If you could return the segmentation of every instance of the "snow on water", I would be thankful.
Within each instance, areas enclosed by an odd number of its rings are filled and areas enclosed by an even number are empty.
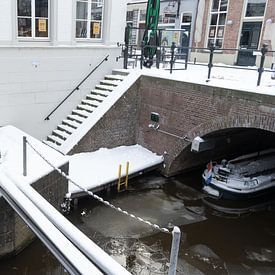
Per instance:
[[[211,73],[210,81],[206,83],[208,72],[208,67],[200,65],[195,65],[189,64],[187,70],[174,70],[171,75],[168,69],[162,68],[158,69],[154,68],[149,69],[143,68],[142,70],[138,69],[133,69],[136,71],[140,71],[142,75],[148,75],[148,76],[165,78],[180,81],[201,84],[209,86],[214,86],[233,89],[262,94],[273,95],[275,96],[275,80],[271,80],[271,72],[265,72],[262,74],[261,85],[257,87],[257,82],[258,76],[257,67],[237,67],[233,69],[229,68],[213,67]],[[185,65],[176,64],[176,68],[183,68]],[[245,68],[253,69],[256,71],[240,69]],[[219,66],[227,66],[224,64],[213,64]]]
[[[59,153],[55,150],[23,132],[15,127],[8,125],[10,126],[1,127],[0,130],[0,171],[3,171],[10,175],[15,180],[19,183],[25,183],[30,184],[34,182],[53,171],[53,169],[39,156],[27,145],[27,176],[23,176],[23,136],[26,136],[28,141],[44,156],[54,165],[58,167],[68,162],[68,158]]]
[[[102,148],[97,151],[89,153],[82,153],[74,155],[70,157],[70,166],[69,170],[70,178],[80,185],[84,188],[91,189],[118,179],[118,173],[119,165],[122,164],[122,176],[124,176],[126,171],[126,162],[129,161],[129,175],[143,170],[150,167],[154,166],[163,162],[163,156],[159,156],[146,149],[139,145],[133,145],[131,146],[123,146],[111,149]],[[79,188],[69,182],[69,192],[71,193],[80,192]]]

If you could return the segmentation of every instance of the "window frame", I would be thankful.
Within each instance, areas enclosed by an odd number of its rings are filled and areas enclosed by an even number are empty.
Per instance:
[[[50,32],[51,26],[50,28],[51,17],[50,13],[51,9],[51,0],[47,0],[48,2],[48,17],[36,17],[35,12],[35,1],[37,0],[31,0],[31,16],[19,16],[18,13],[18,0],[16,2],[16,36],[18,40],[23,41],[50,41]],[[18,20],[20,18],[30,18],[31,20],[31,31],[32,35],[30,36],[19,36],[19,29]],[[48,36],[46,37],[39,37],[35,35],[36,33],[36,19],[38,18],[42,18],[47,20],[48,22],[47,28],[48,34]]]
[[[268,0],[264,0],[266,1],[265,3],[265,7],[264,12],[262,16],[246,16],[248,5],[248,1],[250,0],[246,0],[245,3],[244,11],[244,15],[243,16],[244,20],[248,21],[250,20],[252,21],[263,20],[263,19],[265,16],[268,4]]]
[[[228,13],[229,6],[230,4],[230,0],[227,1],[227,6],[226,11],[220,11],[221,1],[223,0],[218,0],[219,2],[218,8],[217,11],[212,11],[213,4],[214,0],[213,0],[208,4],[210,4],[209,9],[209,17],[207,25],[207,30],[205,42],[205,47],[208,48],[209,40],[214,40],[214,44],[217,50],[222,49],[224,44],[224,40],[226,29],[226,25]],[[225,20],[224,25],[219,25],[220,14],[225,14]],[[215,25],[212,25],[211,24],[212,17],[213,13],[214,15],[216,14],[217,16],[217,20]],[[219,27],[223,27],[223,34],[221,39],[218,35],[218,31]],[[210,31],[211,27],[213,27],[215,26],[215,32],[214,37],[210,37]],[[217,48],[216,43],[217,40],[222,40],[221,47]]]
[[[101,21],[99,20],[93,20],[91,19],[92,1],[96,1],[94,0],[86,0],[88,1],[82,0],[76,0],[75,3],[75,40],[78,41],[91,41],[96,42],[94,41],[101,42],[103,39],[103,35],[104,21],[105,1],[106,0],[102,0],[102,8]],[[88,4],[87,15],[87,19],[78,19],[77,16],[77,3],[79,2],[83,2]],[[76,26],[77,22],[82,22],[85,21],[87,22],[87,37],[77,37],[76,34]],[[101,27],[100,28],[100,37],[98,38],[92,38],[91,35],[91,23],[94,22],[99,22]]]

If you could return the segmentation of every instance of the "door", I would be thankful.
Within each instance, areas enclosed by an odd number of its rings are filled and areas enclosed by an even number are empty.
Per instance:
[[[190,33],[191,25],[182,25],[181,27],[180,44],[181,47],[189,47],[190,39]],[[185,59],[189,50],[187,49],[180,49],[180,54],[179,58],[181,59]]]
[[[243,25],[241,34],[240,45],[240,50],[238,54],[237,63],[237,65],[244,66],[254,66],[256,62],[256,56],[253,55],[253,51],[258,49],[260,34],[261,32],[262,22],[244,22]]]

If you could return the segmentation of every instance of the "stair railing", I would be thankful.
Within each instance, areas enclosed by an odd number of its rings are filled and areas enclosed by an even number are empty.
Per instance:
[[[51,115],[68,99],[75,91],[79,90],[79,87],[94,73],[101,65],[103,63],[108,60],[109,55],[108,55],[95,67],[94,68],[78,85],[61,101],[50,113],[51,114],[48,114],[44,120],[49,120]]]

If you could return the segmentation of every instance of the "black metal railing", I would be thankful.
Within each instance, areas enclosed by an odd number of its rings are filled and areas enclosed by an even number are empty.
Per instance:
[[[97,70],[105,61],[108,61],[109,55],[108,55],[95,67],[94,68],[78,85],[61,101],[46,117],[44,120],[49,120],[51,115],[68,99],[74,92],[79,90],[80,86]]]
[[[146,59],[144,53],[147,47],[156,48],[156,55],[153,61],[156,65],[156,68],[159,68],[161,63],[163,63],[163,67],[169,63],[169,70],[171,74],[175,70],[187,70],[189,64],[195,65],[206,66],[208,67],[207,77],[206,82],[210,81],[212,69],[213,67],[222,68],[226,68],[256,71],[258,72],[257,85],[258,87],[261,83],[261,79],[264,72],[274,72],[274,68],[265,68],[265,60],[268,53],[275,55],[275,51],[270,51],[267,44],[263,44],[260,50],[255,49],[217,48],[212,42],[208,48],[198,47],[188,47],[176,46],[175,42],[171,42],[171,46],[161,45],[161,42],[157,45],[144,45],[144,43],[139,44],[131,44],[129,36],[131,30],[140,30],[140,28],[127,27],[125,33],[126,34],[125,44],[121,44],[124,61],[124,68],[127,69],[129,64],[133,64],[136,67],[139,61],[141,70]],[[258,68],[246,66],[226,65],[216,64],[213,62],[215,54],[227,53],[235,53],[252,56],[255,55],[260,55],[260,63]],[[208,59],[208,63],[197,63],[195,58],[193,63],[189,61],[191,52],[199,52],[209,54]],[[158,34],[161,38],[161,31],[173,31],[173,29],[164,30],[160,29]],[[174,64],[180,64],[184,65],[183,68],[176,68]],[[182,30],[177,30],[175,31],[179,32]]]

